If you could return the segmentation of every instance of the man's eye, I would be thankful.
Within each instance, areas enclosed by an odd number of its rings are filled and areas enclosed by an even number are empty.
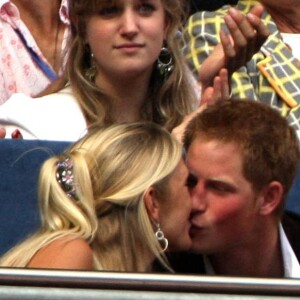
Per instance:
[[[235,192],[235,188],[227,184],[225,184],[221,182],[210,182],[207,184],[207,188],[215,191],[219,193],[231,193]]]
[[[186,184],[186,185],[188,188],[192,188],[196,186],[198,182],[198,180],[194,175],[190,174],[189,175],[187,179]]]

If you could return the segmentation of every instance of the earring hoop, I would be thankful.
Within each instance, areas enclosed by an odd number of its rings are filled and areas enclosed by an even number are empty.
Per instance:
[[[163,232],[160,227],[160,225],[161,224],[157,223],[157,231],[155,233],[157,239],[162,247],[162,252],[165,252],[167,250],[168,246],[168,239],[166,238],[165,237]]]
[[[86,79],[91,82],[95,82],[95,78],[97,73],[97,69],[96,66],[93,52],[91,50],[89,45],[87,44],[85,47],[85,54],[87,58],[88,62],[87,69],[85,70],[85,74],[84,74]]]
[[[169,77],[172,72],[174,68],[172,55],[167,47],[168,46],[163,46],[161,50],[160,54],[157,60],[157,67],[161,75],[163,76],[164,80],[165,80]]]

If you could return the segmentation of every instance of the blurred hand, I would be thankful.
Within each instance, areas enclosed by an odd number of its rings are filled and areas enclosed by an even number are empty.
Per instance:
[[[214,78],[212,86],[209,86],[204,89],[202,87],[202,92],[201,96],[200,107],[206,108],[209,105],[211,105],[217,102],[222,101],[229,99],[230,95],[229,81],[228,77],[228,73],[227,69],[223,68],[224,69],[221,69],[218,75]]]
[[[17,129],[13,131],[11,135],[11,138],[14,139],[23,139],[23,137],[21,133],[18,129]],[[2,139],[6,138],[6,129],[4,128],[0,128],[0,139]]]
[[[13,131],[11,135],[11,138],[14,139],[23,139],[23,137],[21,133],[18,129],[17,129]]]
[[[263,12],[263,7],[260,5],[255,5],[247,15],[243,15],[240,11],[232,7],[228,10],[228,14],[224,17],[225,23],[229,31],[228,35],[221,29],[220,36],[221,43],[217,45],[209,56],[203,63],[199,71],[199,76],[201,85],[204,90],[208,87],[213,85],[214,77],[217,76],[222,68],[226,68],[228,71],[228,78],[230,78],[233,73],[248,62],[256,52],[258,52],[270,33],[266,26],[263,23],[260,18]]]
[[[199,113],[200,113],[209,106],[219,101],[223,101],[228,100],[229,96],[228,73],[226,69],[221,69],[218,75],[214,78],[212,87],[208,87],[202,91],[201,99],[199,108],[194,111],[185,117],[183,121],[180,125],[176,127],[172,130],[172,134],[181,142],[182,142],[184,134],[186,127],[191,120]]]
[[[0,128],[0,139],[4,139],[6,136],[6,132],[5,128]]]

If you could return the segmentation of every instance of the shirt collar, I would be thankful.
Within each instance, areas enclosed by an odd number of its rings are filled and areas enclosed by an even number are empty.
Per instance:
[[[11,2],[8,0],[0,0],[0,13],[2,17],[6,15],[12,18],[20,19],[20,14],[18,9],[16,5],[15,5]]]
[[[69,14],[69,0],[62,0],[61,2],[61,6],[59,12],[60,18],[62,22],[68,25],[70,25]]]
[[[282,254],[284,271],[284,278],[300,278],[300,266],[295,254],[291,246],[283,229],[282,224],[280,224],[279,227],[279,234]],[[209,256],[203,255],[205,270],[207,275],[216,275],[215,271],[208,257]]]
[[[300,278],[300,266],[295,254],[289,242],[281,224],[280,224],[279,228],[279,232],[281,244],[281,248],[283,261],[284,273],[284,277],[289,278]]]
[[[9,0],[0,0],[0,9],[2,9],[2,6],[7,3],[11,3],[10,2]]]

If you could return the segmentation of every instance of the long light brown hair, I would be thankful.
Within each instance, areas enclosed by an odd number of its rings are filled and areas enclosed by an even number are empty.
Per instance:
[[[180,50],[180,39],[178,35],[180,29],[183,21],[184,15],[183,3],[179,0],[161,0],[165,11],[166,21],[168,25],[166,43],[172,56],[174,64],[174,69],[170,77],[165,82],[155,66],[153,68],[152,77],[148,88],[147,99],[141,109],[140,114],[142,120],[151,121],[161,125],[167,129],[171,130],[182,122],[184,116],[192,111],[192,108],[195,103],[195,95],[189,79],[186,73],[187,69]],[[111,99],[94,83],[86,78],[85,73],[90,67],[90,54],[85,41],[86,29],[86,21],[88,17],[98,12],[104,1],[102,0],[70,0],[70,14],[73,25],[73,34],[74,38],[69,55],[69,62],[67,68],[68,76],[74,93],[89,124],[99,122],[105,125],[115,123],[114,117],[111,114]]]

